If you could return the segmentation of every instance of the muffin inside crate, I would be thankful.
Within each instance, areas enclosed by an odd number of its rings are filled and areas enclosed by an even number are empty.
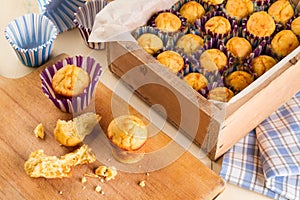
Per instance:
[[[182,28],[179,32],[169,33],[150,28],[152,23],[148,23],[148,27],[138,27],[142,31],[135,35],[137,31],[132,33],[135,37],[145,30],[150,31],[162,39],[164,47],[158,50],[158,53],[169,50],[174,50],[183,56],[184,68],[175,73],[158,61],[156,55],[149,52],[136,43],[128,42],[109,42],[108,47],[109,67],[112,72],[119,77],[146,102],[150,105],[160,104],[165,109],[156,111],[165,115],[166,111],[168,121],[187,135],[192,140],[208,153],[209,157],[214,160],[218,158],[223,154],[233,145],[294,95],[300,88],[300,82],[297,77],[300,71],[298,60],[299,55],[299,46],[284,56],[265,50],[271,47],[271,42],[275,35],[262,38],[249,38],[245,36],[245,31],[242,27],[251,15],[239,20],[233,19],[224,11],[227,0],[221,5],[216,7],[204,6],[206,14],[198,19],[198,23],[203,23],[215,16],[222,16],[231,20],[232,27],[238,29],[227,35],[212,35],[204,30],[190,28],[195,24],[187,24],[188,29]],[[252,73],[254,77],[254,81],[241,90],[234,89],[234,97],[227,102],[208,99],[207,93],[216,86],[228,86],[223,77],[238,69]],[[213,45],[217,47],[229,57],[229,63],[226,69],[214,73],[205,71],[197,61],[205,50],[210,49]],[[202,37],[204,42],[203,46],[194,53],[189,54],[174,48],[175,42],[180,36],[193,33]],[[233,37],[246,38],[252,46],[252,54],[244,59],[240,59],[228,53],[228,48],[225,43]],[[259,77],[253,71],[250,60],[264,52],[276,58],[277,62],[272,68]],[[203,89],[197,91],[183,80],[184,76],[190,72],[205,73],[209,84]],[[276,32],[283,30],[290,30],[290,24],[276,23]],[[182,0],[172,7],[178,9],[190,0]],[[257,12],[263,11],[267,12],[272,2],[263,5],[266,6]],[[290,1],[295,11],[293,19],[298,16],[296,8]],[[242,68],[237,68],[241,63],[246,65]],[[203,1],[197,1],[202,5]],[[157,12],[152,16],[158,16]]]

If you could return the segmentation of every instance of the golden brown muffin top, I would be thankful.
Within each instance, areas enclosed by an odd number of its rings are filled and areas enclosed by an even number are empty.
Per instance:
[[[299,46],[299,42],[296,35],[290,30],[282,30],[275,35],[271,42],[271,47],[272,49],[277,55],[282,56],[286,56]]]
[[[245,71],[235,71],[226,76],[225,79],[226,85],[230,86],[231,87],[237,92],[241,91],[249,85],[254,81],[254,79],[253,75]]]
[[[225,6],[226,11],[229,15],[238,19],[246,17],[253,13],[254,7],[254,6],[251,0],[228,0]]]
[[[300,35],[300,16],[298,17],[292,21],[291,25],[291,29],[296,35]]]
[[[226,44],[226,48],[236,57],[240,59],[242,59],[248,56],[252,51],[252,47],[250,43],[247,39],[240,37],[232,37],[231,40],[230,38]]]
[[[224,17],[220,16],[216,16],[211,18],[205,23],[205,29],[208,30],[212,31],[214,33],[221,34],[225,34],[231,31],[231,26],[229,20]]]
[[[202,1],[212,5],[219,5],[223,3],[225,1],[223,0],[204,0]]]
[[[268,14],[272,16],[276,22],[280,22],[284,24],[294,15],[294,10],[292,6],[288,0],[280,0],[276,1],[272,4],[271,5],[268,10]]]
[[[266,55],[261,55],[253,59],[251,64],[255,73],[256,73],[258,77],[265,73],[267,71],[274,66],[277,62],[273,57]]]
[[[52,81],[52,86],[55,93],[63,96],[68,97],[76,96],[82,93],[83,93],[84,89],[88,86],[90,82],[90,78],[87,72],[83,69],[74,65],[70,65],[68,64],[57,71],[54,75]]]
[[[208,71],[212,71],[221,70],[228,64],[228,59],[226,55],[221,51],[218,49],[208,49],[201,54],[199,61],[201,66]]]
[[[124,115],[118,117],[111,121],[108,127],[107,134],[108,137],[112,143],[123,150],[132,151],[138,150],[139,148],[143,146],[147,139],[148,135],[147,128],[142,120],[136,116],[132,115]]]
[[[198,19],[202,17],[205,13],[205,11],[202,5],[195,1],[190,1],[186,3],[180,8],[180,11],[179,11],[182,16],[186,18],[188,22],[192,24],[193,23]]]
[[[176,48],[178,48],[183,49],[183,50],[186,54],[190,54],[194,52],[198,49],[202,47],[204,43],[204,41],[201,36],[194,34],[189,33],[191,34],[186,34],[179,38],[177,42],[176,43]]]
[[[276,27],[275,22],[273,19],[267,12],[263,11],[258,11],[260,12],[254,12],[249,18],[246,25],[247,30],[252,34],[259,37],[271,36],[273,32],[274,32]]]
[[[157,35],[150,33],[145,33],[141,35],[140,35],[138,39],[137,40],[138,44],[148,53],[152,55],[158,51],[159,50],[163,48],[163,42]]]
[[[203,89],[207,86],[208,82],[208,81],[205,76],[199,73],[193,72],[194,73],[190,73],[186,75],[183,79],[185,81],[194,89],[197,91]]]
[[[165,51],[161,53],[157,56],[157,60],[163,65],[170,69],[172,72],[176,73],[181,70],[184,66],[184,60],[180,54],[174,51],[170,50],[169,51]]]
[[[209,91],[208,96],[207,98],[213,100],[224,102],[228,102],[234,95],[234,93],[229,89],[225,87],[217,87]]]
[[[163,31],[168,32],[174,32],[179,31],[182,25],[181,22],[180,18],[174,14],[169,12],[163,12],[159,14],[158,15],[155,19],[155,24],[157,28]]]

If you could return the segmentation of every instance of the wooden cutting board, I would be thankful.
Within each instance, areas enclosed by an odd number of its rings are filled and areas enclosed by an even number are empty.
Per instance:
[[[85,173],[92,173],[96,167],[104,163],[114,165],[114,161],[110,154],[99,148],[91,141],[96,141],[98,135],[104,135],[106,128],[113,117],[111,106],[113,101],[116,109],[122,110],[129,105],[101,83],[97,86],[93,103],[87,108],[103,116],[99,125],[85,141],[90,145],[99,159],[95,163],[73,167],[73,175],[69,178],[57,179],[31,178],[24,172],[24,164],[30,153],[38,149],[44,149],[46,154],[60,156],[73,150],[59,145],[54,139],[53,132],[57,119],[72,119],[73,115],[62,112],[53,105],[42,92],[39,75],[43,68],[67,56],[63,54],[55,58],[32,73],[19,79],[8,79],[0,76],[0,108],[1,112],[0,119],[0,169],[1,173],[0,182],[0,199],[116,199],[208,199],[213,199],[224,189],[225,184],[222,179],[187,151],[182,151],[181,146],[173,144],[171,139],[164,133],[160,131],[151,137],[147,143],[147,151],[155,152],[167,145],[172,143],[175,152],[180,151],[184,152],[177,159],[165,166],[150,170],[148,174],[143,172],[135,173],[123,169],[118,171],[117,177],[113,180],[102,183],[99,179],[87,177],[87,183],[82,183],[81,179]],[[32,130],[40,123],[44,124],[46,136],[44,140],[36,138]],[[97,193],[94,188],[99,184],[105,194]],[[129,106],[129,113],[142,116]],[[150,159],[149,165],[165,158]],[[146,187],[141,187],[138,183],[144,179]]]

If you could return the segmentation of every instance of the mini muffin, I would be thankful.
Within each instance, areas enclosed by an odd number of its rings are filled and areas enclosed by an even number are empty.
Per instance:
[[[231,25],[229,21],[229,20],[224,17],[220,16],[215,16],[211,18],[205,23],[205,28],[206,30],[210,30],[212,33],[221,34],[225,34],[231,31]]]
[[[187,82],[191,87],[197,91],[202,90],[200,89],[205,89],[207,87],[208,81],[205,76],[200,73],[195,72],[191,72],[193,73],[190,73],[185,76],[184,76],[183,80]]]
[[[223,3],[225,1],[223,0],[202,0],[202,1],[211,5],[219,5]]]
[[[170,12],[163,12],[159,14],[158,15],[155,19],[155,24],[157,28],[165,32],[174,32],[179,31],[182,25],[180,18],[174,14]]]
[[[90,78],[87,72],[81,68],[74,65],[72,65],[68,64],[57,71],[54,75],[52,81],[52,86],[55,93],[63,96],[68,97],[76,96],[82,93],[83,93],[84,89],[88,86],[90,82]]]
[[[189,54],[193,53],[194,52],[202,47],[203,47],[204,41],[199,35],[193,34],[189,33],[191,34],[186,34],[179,38],[177,42],[176,43],[176,48],[183,49],[184,53]]]
[[[252,51],[252,47],[250,43],[247,39],[240,37],[232,37],[232,38],[228,40],[226,44],[226,48],[233,54],[233,56],[239,59],[242,59],[248,56]]]
[[[247,31],[255,36],[261,37],[270,36],[274,33],[276,27],[275,22],[273,19],[267,12],[263,11],[258,11],[260,12],[254,12],[249,18],[246,25]]]
[[[176,73],[180,71],[184,66],[184,60],[182,56],[178,53],[174,51],[170,50],[168,50],[158,54],[158,56],[156,58],[160,63],[168,68],[173,72]]]
[[[195,1],[190,1],[186,3],[180,8],[180,11],[179,11],[182,16],[186,18],[189,23],[193,24],[197,18],[198,19],[201,18],[205,13],[205,11],[202,5]]]
[[[261,76],[263,74],[275,65],[277,62],[273,57],[266,55],[261,55],[259,56],[254,58],[251,63],[253,69],[255,74],[257,75],[257,77]]]
[[[287,24],[286,23],[294,14],[294,10],[292,6],[288,0],[279,0],[277,1],[276,1],[270,6],[268,10],[268,14],[273,17],[276,22],[279,22],[283,24]]]
[[[251,74],[245,71],[235,71],[229,74],[229,75],[225,77],[225,83],[228,87],[233,89],[235,92],[239,92],[241,91],[249,85],[254,81],[254,76]]]
[[[228,59],[227,57],[221,50],[217,49],[208,49],[202,53],[199,60],[200,64],[200,66],[204,68],[205,70],[210,71],[223,70],[224,68],[228,63]]]
[[[300,16],[298,17],[292,21],[291,25],[291,29],[295,34],[299,36],[300,34]]]
[[[229,89],[225,87],[217,87],[209,91],[207,98],[213,100],[224,102],[228,102],[234,95],[234,93]]]
[[[299,42],[296,35],[290,30],[282,30],[275,35],[271,42],[271,50],[279,56],[286,56],[299,46]]]
[[[234,18],[240,19],[248,16],[253,13],[254,7],[253,2],[250,0],[227,0],[227,2],[225,6],[226,12],[232,17],[236,17]]]
[[[138,44],[148,53],[152,55],[156,53],[159,50],[163,48],[163,41],[157,35],[150,33],[145,33],[141,35],[140,35],[138,39],[137,40]]]
[[[118,117],[111,121],[108,127],[107,132],[107,136],[110,141],[112,145],[112,152],[114,157],[119,161],[125,163],[133,163],[137,162],[142,159],[145,152],[144,149],[145,145],[148,135],[147,127],[141,119],[136,116],[132,115],[124,115]]]

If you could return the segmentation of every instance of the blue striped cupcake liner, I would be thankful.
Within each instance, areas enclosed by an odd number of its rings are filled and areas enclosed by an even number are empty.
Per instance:
[[[85,43],[89,48],[94,49],[101,50],[105,49],[105,42],[98,42],[100,43],[92,42],[88,42],[90,34],[91,34],[93,26],[97,13],[101,11],[109,2],[105,0],[93,0],[87,2],[83,5],[77,9],[76,13],[74,13],[74,19],[73,21],[78,29],[79,29],[81,35]]]
[[[57,35],[57,30],[54,24],[45,16],[32,13],[27,14],[17,18],[8,24],[4,32],[6,38],[16,53],[20,61],[25,65],[31,67],[37,67],[45,63],[49,58],[51,54],[52,48]]]
[[[40,12],[51,20],[53,21],[57,28],[59,33],[61,33],[72,29],[76,27],[76,26],[73,21],[74,17],[74,14],[78,8],[78,7],[83,6],[86,1],[84,0],[38,0],[38,4]]]
[[[71,113],[75,113],[83,111],[91,102],[94,93],[95,87],[96,87],[102,72],[102,68],[99,63],[97,63],[95,59],[90,57],[75,56],[73,57],[69,57],[62,60],[46,68],[41,72],[40,77],[42,84],[42,90],[46,97],[48,97],[57,108],[64,112]],[[67,65],[68,64],[74,65],[86,70],[90,77],[90,82],[88,86],[82,94],[69,98],[56,95],[52,87],[52,79],[54,75],[58,70]]]

